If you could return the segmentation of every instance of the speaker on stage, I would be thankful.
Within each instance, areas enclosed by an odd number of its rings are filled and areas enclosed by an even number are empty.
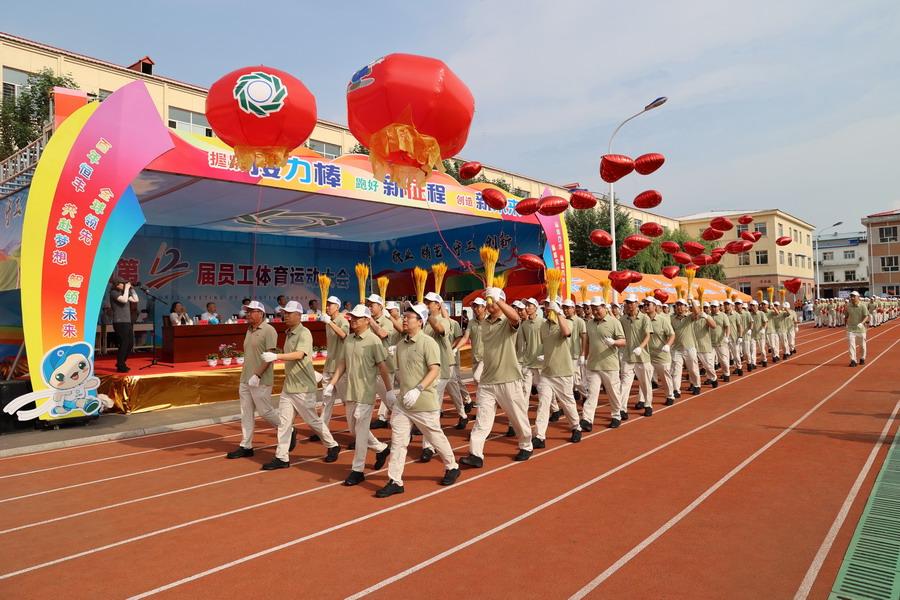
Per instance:
[[[16,415],[10,415],[1,410],[13,400],[33,390],[29,379],[13,379],[0,381],[0,434],[22,429],[29,429],[33,428],[33,421],[19,421]],[[33,409],[36,405],[32,402],[25,406],[22,410]]]

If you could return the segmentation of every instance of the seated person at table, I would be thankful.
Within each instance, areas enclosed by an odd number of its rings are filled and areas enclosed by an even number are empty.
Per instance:
[[[173,311],[169,314],[170,325],[191,325],[194,323],[186,311],[184,305],[179,302],[175,302],[172,306]]]
[[[343,305],[343,311],[346,312],[351,312],[353,308],[352,303],[349,301],[345,301]]]
[[[210,322],[214,319],[221,323],[221,318],[217,311],[216,302],[208,302],[206,305],[206,311],[201,316],[201,320],[205,320]]]
[[[287,299],[285,295],[279,295],[276,300],[277,300],[277,304],[274,309],[274,314],[273,312],[275,318],[282,318],[282,312],[284,308],[287,303]]]
[[[248,304],[252,301],[248,298],[244,298],[242,301],[242,305],[240,310],[237,316],[242,319],[246,318],[246,314]]]
[[[313,299],[308,302],[309,309],[305,313],[313,315],[319,314],[319,307],[317,299]]]

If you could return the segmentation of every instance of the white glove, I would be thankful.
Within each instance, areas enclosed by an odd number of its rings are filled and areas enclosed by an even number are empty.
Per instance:
[[[613,347],[614,343],[615,345],[615,341],[613,338],[609,338],[609,337],[604,339],[604,343],[609,347]]]
[[[416,403],[421,393],[417,388],[412,388],[404,394],[402,399],[402,403],[405,408],[412,408]]]
[[[704,319],[708,318],[708,314],[705,312],[701,312],[700,315],[700,317]]]
[[[667,344],[665,344],[661,349],[662,352],[665,353],[669,353],[671,350],[670,346]]]
[[[578,357],[578,366],[580,367],[584,367],[586,364],[586,359],[583,355]]]
[[[550,302],[547,309],[559,315],[564,314],[562,310],[556,302]]]
[[[491,287],[486,288],[484,293],[485,297],[490,299],[496,301],[500,299],[500,295],[502,290],[499,288]]]
[[[539,355],[536,357],[537,361],[542,362],[544,361],[544,355]]]
[[[454,348],[452,349],[454,356],[458,355],[459,350],[458,348]]]
[[[327,324],[332,322],[332,318],[326,314],[322,314],[319,319],[322,322]]]
[[[864,324],[862,322],[857,325],[858,330],[859,329],[863,329],[864,328]]]
[[[385,396],[384,401],[388,408],[392,408],[396,402],[397,398],[395,390],[387,391]]]
[[[322,374],[317,371],[314,371],[315,379],[317,384],[323,380],[323,378]]]
[[[254,388],[259,386],[260,384],[260,379],[256,374],[252,375],[249,381],[248,379],[247,385]]]
[[[642,348],[639,346],[632,351],[632,353],[636,356],[641,356],[643,352]]]
[[[744,338],[740,337],[736,339],[738,344],[742,344],[743,343],[743,339]]]
[[[387,347],[388,355],[391,356],[395,356],[397,347],[394,345]]]
[[[322,392],[324,397],[330,397],[333,395],[334,389],[334,385],[330,384],[329,384],[323,388],[323,392]]]
[[[263,361],[269,363],[274,362],[277,358],[277,354],[273,352],[263,352],[261,356]]]
[[[480,362],[473,373],[473,378],[476,383],[480,381],[482,373],[483,373],[483,362]]]

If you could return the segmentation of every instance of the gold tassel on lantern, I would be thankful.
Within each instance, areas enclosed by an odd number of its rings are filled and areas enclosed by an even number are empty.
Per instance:
[[[448,268],[445,263],[441,262],[434,265],[432,265],[432,272],[434,276],[435,286],[435,291],[439,296],[442,292],[442,287],[444,278]]]
[[[558,293],[562,277],[562,271],[557,269],[547,269],[545,272],[545,277],[547,292],[547,299],[554,302]],[[556,321],[556,313],[551,311],[547,317],[552,321]]]
[[[772,304],[774,300],[774,287],[770,286],[766,288],[766,290],[768,294],[768,300],[770,304]]]
[[[387,301],[387,293],[389,282],[389,278],[385,276],[377,278],[377,281],[379,289],[379,294],[383,300]]]
[[[358,281],[360,304],[365,304],[366,296],[366,289],[369,271],[368,265],[360,263],[356,265],[355,271]]]
[[[480,255],[483,265],[485,273],[485,285],[493,287],[495,266],[499,258],[499,254],[498,250],[489,246],[482,246],[480,249]],[[492,299],[488,298],[487,303],[492,303]]]
[[[323,315],[325,313],[325,309],[327,304],[327,300],[331,283],[332,283],[331,278],[326,275],[319,275],[318,280],[322,301],[321,307]]]
[[[413,276],[417,300],[418,304],[424,301],[425,288],[429,272],[416,266],[413,271]]]

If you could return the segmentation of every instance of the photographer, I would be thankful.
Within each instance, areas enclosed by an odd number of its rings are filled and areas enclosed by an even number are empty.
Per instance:
[[[118,349],[116,367],[118,373],[126,373],[130,371],[126,364],[127,358],[132,349],[134,338],[130,304],[137,304],[139,300],[131,282],[120,279],[114,282],[109,294],[109,300],[112,313],[112,321],[114,330],[118,338]]]

